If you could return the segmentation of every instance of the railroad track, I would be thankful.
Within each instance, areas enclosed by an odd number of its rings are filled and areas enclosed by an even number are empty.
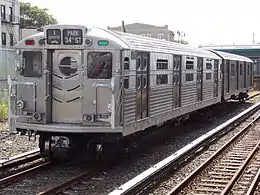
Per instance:
[[[260,143],[260,127],[259,116],[245,127],[227,143],[216,152],[177,186],[170,191],[167,195],[173,195],[178,193],[183,194],[219,194],[223,195],[232,194],[251,194],[255,191],[256,183],[259,179],[260,163],[260,153],[259,149]]]
[[[260,115],[260,102],[259,102],[230,120],[197,139],[188,145],[167,158],[163,160],[113,191],[108,195],[127,194],[167,194],[156,190],[161,183],[172,178],[176,184],[172,187],[168,188],[168,195],[173,194],[221,194],[222,190],[234,191],[234,194],[239,194],[241,185],[233,185],[239,182],[242,184],[251,183],[254,181],[258,181],[259,173],[257,173],[260,167],[259,161],[260,155],[259,149],[260,131],[257,138],[255,134],[258,129],[252,130],[252,128],[256,122],[259,129],[260,123],[258,122]],[[205,152],[204,160],[203,157],[198,168],[182,180],[175,174],[185,165],[187,165],[201,153],[202,157]],[[217,143],[216,141],[229,134],[232,135],[225,144],[214,148],[212,143]],[[254,190],[255,186],[252,184],[245,187],[246,190],[250,189]],[[247,180],[249,176],[245,174],[250,170],[250,181]],[[231,188],[226,189],[227,185],[233,186]],[[202,191],[195,191],[201,187]],[[242,151],[246,146],[247,150]],[[233,132],[229,130],[233,128]],[[212,175],[216,179],[212,179]],[[232,181],[232,185],[228,182]],[[206,189],[214,189],[211,191]],[[181,173],[186,176],[186,173]],[[242,144],[246,142],[247,145]],[[227,161],[222,161],[223,159]],[[207,181],[212,180],[212,182]]]
[[[19,180],[27,176],[36,172],[40,169],[44,168],[51,164],[51,162],[41,156],[38,149],[36,149],[10,158],[9,159],[0,161],[0,187],[2,188],[10,184],[15,181]]]
[[[48,189],[46,189],[37,194],[38,195],[45,195],[62,194],[66,194],[66,191],[71,189],[75,185],[83,182],[83,183],[87,181],[92,177],[97,174],[106,170],[113,166],[121,160],[117,159],[118,156],[111,155],[111,157],[110,159],[106,159],[100,162],[93,164],[91,163],[88,168],[85,168],[85,170],[76,176],[65,181]]]

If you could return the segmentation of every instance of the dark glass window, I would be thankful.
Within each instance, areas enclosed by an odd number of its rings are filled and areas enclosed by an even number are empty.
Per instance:
[[[6,43],[6,33],[2,33],[1,37],[2,41],[2,45],[6,45],[7,41]]]
[[[168,75],[166,74],[162,74],[164,75],[157,75],[156,82],[157,85],[166,84],[168,84]]]
[[[21,74],[25,77],[41,77],[42,73],[42,54],[43,53],[39,52],[25,51],[27,52],[23,52],[23,68]]]
[[[186,81],[193,81],[194,79],[194,74],[192,73],[187,73],[186,76]]]
[[[88,55],[88,59],[87,70],[88,78],[105,79],[110,79],[112,76],[112,53],[108,52],[89,52]]]
[[[240,64],[240,75],[243,75],[243,64]]]
[[[62,59],[60,63],[59,68],[62,74],[67,75],[65,76],[70,76],[76,73],[78,68],[77,67],[77,63],[75,59],[70,57],[66,57]]]
[[[157,69],[161,69],[166,70],[168,69],[168,60],[162,59],[157,59]]]
[[[231,64],[231,76],[235,76],[235,64]]]
[[[124,70],[129,70],[130,66],[129,68],[129,57],[125,57],[124,60]]]
[[[124,78],[124,87],[125,89],[129,89],[129,77],[130,76]]]
[[[192,61],[186,61],[186,69],[190,70],[193,69],[194,69],[194,62]]]
[[[206,73],[206,80],[211,80],[212,78],[212,73]]]
[[[211,70],[212,68],[212,64],[210,63],[206,63],[206,69],[207,69]]]

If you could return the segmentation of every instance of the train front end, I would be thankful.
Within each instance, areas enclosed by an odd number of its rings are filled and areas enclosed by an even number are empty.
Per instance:
[[[14,131],[27,132],[30,134],[40,135],[40,147],[43,152],[51,145],[54,147],[68,147],[91,143],[100,144],[104,138],[121,136],[122,130],[119,119],[120,119],[121,102],[118,98],[120,93],[120,72],[114,69],[120,69],[112,64],[120,65],[120,52],[112,42],[91,35],[90,30],[83,26],[65,25],[51,25],[46,27],[43,32],[27,38],[19,42],[16,47],[17,55],[16,63],[17,81],[9,81],[10,91],[10,125]]]

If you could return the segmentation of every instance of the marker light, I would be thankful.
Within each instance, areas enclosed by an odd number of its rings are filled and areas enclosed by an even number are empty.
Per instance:
[[[98,43],[99,46],[106,46],[110,43],[106,40],[99,40]]]
[[[35,44],[34,40],[31,40],[29,39],[25,41],[25,44],[28,45],[34,45]]]

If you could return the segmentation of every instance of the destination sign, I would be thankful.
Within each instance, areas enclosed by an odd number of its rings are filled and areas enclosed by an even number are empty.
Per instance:
[[[64,29],[63,32],[63,44],[68,45],[81,45],[83,42],[83,34],[81,29]]]
[[[61,30],[59,29],[48,29],[47,32],[47,44],[54,45],[60,45],[61,43]]]

